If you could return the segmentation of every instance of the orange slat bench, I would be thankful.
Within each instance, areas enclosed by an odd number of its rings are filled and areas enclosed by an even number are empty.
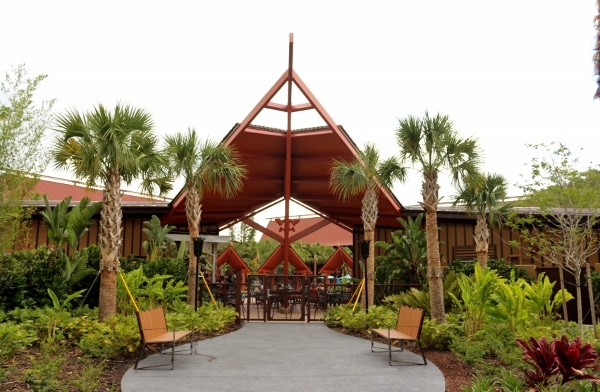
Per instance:
[[[193,351],[193,330],[169,331],[167,327],[164,310],[161,306],[154,309],[142,311],[137,311],[136,315],[140,332],[141,342],[135,364],[134,369],[143,369],[170,365],[167,363],[143,367],[138,367],[138,363],[147,344],[160,344],[162,352],[165,345],[171,345],[171,370],[174,369],[175,344],[179,341],[189,336],[190,348],[190,356]]]
[[[459,260],[462,261],[472,261],[477,259],[477,253],[475,249],[475,245],[467,245],[465,246],[453,246],[452,251],[452,262]],[[488,258],[496,259],[496,244],[488,244]]]
[[[415,342],[420,351],[423,360],[422,364],[426,365],[427,361],[420,343],[420,337],[424,316],[424,310],[407,306],[401,306],[398,313],[397,323],[394,329],[371,329],[371,352],[381,352],[385,350],[389,353],[389,365],[392,366],[392,352],[397,352],[404,351],[404,342],[409,341]],[[375,347],[374,342],[375,335],[384,338],[387,342],[387,348]],[[392,350],[392,343],[397,340],[400,344],[400,350]],[[402,361],[393,361],[396,362],[404,362]]]

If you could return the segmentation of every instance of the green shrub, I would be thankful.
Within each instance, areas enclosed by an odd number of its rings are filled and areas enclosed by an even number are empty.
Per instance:
[[[458,316],[454,314],[447,314],[447,323],[437,323],[436,321],[429,318],[425,318],[421,332],[421,343],[423,348],[442,351],[448,351],[454,339],[460,339],[463,335],[462,328],[457,320]]]
[[[528,281],[531,281],[524,270],[511,264],[507,264],[503,259],[489,259],[487,264],[488,268],[495,270],[497,275],[501,278],[510,279],[512,273],[514,272],[516,278],[522,278]],[[449,267],[449,271],[452,271],[457,274],[463,273],[468,276],[473,275],[475,264],[477,264],[476,260],[472,261],[454,261]]]
[[[87,318],[79,318],[74,321],[70,328],[72,338],[78,340],[78,345],[84,354],[92,357],[103,358],[110,358],[122,354],[132,353],[136,351],[140,343],[139,331],[135,317],[129,316],[115,315],[105,322],[100,323],[95,320]]]
[[[38,339],[36,335],[31,332],[26,326],[10,321],[0,323],[0,362],[14,354],[17,350],[29,347]]]
[[[64,353],[64,349],[58,343],[43,343],[41,346],[41,355],[38,357],[31,357],[31,367],[23,371],[23,381],[34,391],[44,392],[65,391],[67,390],[57,378],[63,363],[66,359]]]
[[[33,250],[16,251],[10,254],[0,255],[0,271],[4,271],[0,276],[0,306],[7,311],[19,307],[38,307],[51,306],[52,302],[48,295],[47,289],[51,289],[61,299],[68,295],[68,286],[64,279],[64,260],[60,257],[55,257],[44,246]]]
[[[7,313],[11,320],[13,320],[29,329],[33,335],[37,336],[42,341],[55,341],[65,339],[65,329],[72,317],[69,311],[61,309],[57,309],[49,307],[31,309],[17,308]]]

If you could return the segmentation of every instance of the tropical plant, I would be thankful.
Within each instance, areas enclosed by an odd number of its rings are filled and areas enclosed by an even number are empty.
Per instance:
[[[460,300],[452,292],[450,295],[459,309],[465,313],[464,327],[466,336],[470,337],[482,328],[487,309],[492,305],[490,300],[497,289],[498,283],[501,279],[497,275],[495,271],[488,268],[482,268],[477,264],[475,268],[473,276],[462,275],[458,276],[458,284],[460,288]]]
[[[382,160],[379,153],[373,144],[367,143],[362,151],[358,152],[356,159],[350,162],[343,160],[334,159],[331,167],[330,188],[336,197],[345,200],[362,194],[361,218],[363,223],[364,233],[364,239],[369,245],[369,256],[366,261],[365,275],[368,293],[363,293],[362,308],[372,306],[374,299],[374,257],[375,251],[374,232],[378,217],[378,193],[383,185],[384,189],[389,189],[395,180],[405,181],[407,171],[399,165],[395,157]],[[365,294],[369,300],[369,305],[364,299]]]
[[[206,193],[215,193],[227,198],[232,197],[241,191],[247,171],[240,161],[239,153],[233,147],[207,140],[202,143],[194,129],[189,129],[186,134],[178,133],[174,135],[168,135],[165,139],[167,145],[166,152],[172,170],[175,176],[183,176],[185,180],[184,188],[187,194],[186,199],[186,215],[190,237],[190,241],[188,273],[188,304],[194,304],[196,300],[196,293],[195,289],[197,277],[195,273],[196,259],[193,249],[194,243],[193,239],[199,237],[203,198]]]
[[[71,208],[70,205],[72,197],[70,195],[54,207],[51,207],[46,195],[44,195],[45,208],[41,213],[44,225],[47,227],[49,240],[55,243],[54,254],[59,255],[65,243],[69,245],[71,248],[76,249],[80,238],[95,222],[92,218],[102,207],[102,203],[98,202],[91,203],[89,198],[85,197],[76,205]]]
[[[466,208],[467,213],[474,215],[476,218],[476,224],[473,237],[475,244],[478,262],[483,267],[487,267],[489,236],[489,229],[488,225],[501,225],[503,219],[511,206],[503,201],[507,196],[507,181],[501,174],[489,174],[475,173],[464,181],[464,182],[457,184],[458,193],[455,198],[454,205],[460,205]]]
[[[142,247],[146,253],[146,260],[153,261],[160,257],[167,257],[176,252],[176,248],[175,241],[167,235],[176,227],[169,225],[162,225],[159,218],[155,215],[152,215],[150,221],[144,221],[143,223],[146,227],[142,230],[147,239],[142,242]]]
[[[396,134],[402,164],[407,162],[417,166],[423,176],[421,194],[424,200],[420,203],[425,211],[425,225],[427,240],[427,268],[430,296],[432,317],[438,322],[444,322],[445,318],[443,286],[443,274],[440,257],[438,225],[437,220],[437,209],[439,201],[439,190],[438,177],[441,171],[448,170],[452,181],[459,184],[467,177],[477,172],[480,161],[480,155],[476,139],[472,138],[463,139],[458,136],[451,121],[447,115],[438,114],[432,117],[427,111],[421,119],[411,115],[399,121],[399,125]]]
[[[516,340],[517,344],[523,349],[525,362],[533,367],[534,370],[528,369],[524,370],[527,384],[533,388],[538,388],[541,386],[551,385],[553,381],[559,374],[562,376],[561,385],[573,380],[592,380],[595,382],[600,382],[599,377],[589,373],[585,373],[585,369],[596,369],[599,367],[595,363],[598,357],[597,353],[595,353],[590,343],[583,345],[580,338],[576,337],[573,342],[569,342],[567,337],[564,335],[559,339],[555,339],[550,343],[545,336],[538,339],[531,337],[528,343],[520,338]]]
[[[99,320],[104,321],[116,313],[116,295],[117,273],[119,269],[119,256],[123,239],[121,189],[122,182],[128,185],[139,179],[142,189],[150,194],[157,193],[162,195],[171,190],[171,179],[165,168],[169,168],[157,147],[157,139],[152,130],[153,124],[150,114],[143,110],[127,105],[117,104],[112,112],[99,104],[91,112],[79,113],[71,109],[56,117],[56,130],[58,134],[52,148],[55,167],[59,169],[71,169],[75,177],[86,181],[87,186],[95,186],[100,182],[103,186],[103,196],[100,220],[99,245],[101,257],[100,270],[101,276],[99,300]]]
[[[392,241],[391,245],[384,241],[378,241],[374,244],[383,249],[385,254],[376,258],[378,266],[376,270],[376,276],[377,282],[386,284],[395,283],[422,284],[426,282],[426,254],[427,248],[425,232],[422,227],[423,214],[419,213],[415,219],[409,216],[406,220],[399,218],[396,220],[402,225],[403,229],[391,232]]]

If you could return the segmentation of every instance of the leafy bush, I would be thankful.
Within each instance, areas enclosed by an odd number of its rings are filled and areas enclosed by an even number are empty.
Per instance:
[[[51,289],[60,299],[68,296],[68,285],[64,278],[64,260],[60,257],[55,257],[45,247],[32,250],[16,251],[10,254],[0,255],[0,271],[4,271],[0,275],[0,306],[7,311],[19,307],[42,307],[52,304],[46,289]]]
[[[104,323],[100,323],[96,320],[92,320],[87,318],[77,318],[70,326],[71,336],[78,341],[78,346],[84,354],[92,357],[109,358],[122,354],[132,353],[136,351],[140,343],[139,332],[136,319],[130,316],[115,315]]]
[[[438,323],[434,320],[427,318],[424,319],[421,335],[421,343],[423,348],[428,348],[433,350],[448,351],[452,343],[456,339],[460,339],[463,335],[462,330],[458,321],[457,315],[453,314],[447,314],[447,323]]]
[[[522,278],[526,280],[531,280],[523,269],[517,267],[511,264],[507,264],[503,259],[489,259],[487,267],[495,271],[500,278],[509,279],[512,273],[517,278]],[[456,261],[449,265],[449,271],[452,271],[457,274],[464,274],[468,276],[472,275],[474,272],[476,260],[471,261]]]
[[[167,308],[178,302],[186,300],[187,294],[187,286],[181,281],[175,282],[170,275],[155,275],[149,279],[144,273],[142,266],[135,270],[123,275],[128,291],[121,280],[118,281],[117,294],[117,305],[118,311],[122,314],[133,314],[135,309],[130,293],[139,308],[153,308],[161,305]]]
[[[31,346],[37,339],[37,336],[33,334],[24,326],[11,321],[12,322],[4,322],[0,323],[0,364],[5,359],[13,355],[15,351]]]

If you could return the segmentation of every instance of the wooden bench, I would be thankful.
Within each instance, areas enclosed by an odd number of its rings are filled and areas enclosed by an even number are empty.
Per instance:
[[[453,246],[452,251],[452,262],[457,260],[464,261],[471,261],[477,259],[477,254],[476,250],[475,245],[468,245],[466,246]],[[488,244],[488,257],[492,259],[496,259],[496,244]]]
[[[135,362],[134,369],[143,369],[168,365],[167,363],[143,367],[138,368],[138,363],[146,346],[150,344],[160,344],[162,352],[165,345],[171,345],[171,370],[174,369],[175,344],[189,335],[190,347],[190,355],[193,351],[193,330],[187,331],[168,331],[164,310],[161,306],[154,309],[143,311],[137,311],[136,315],[140,332],[141,342],[140,348]]]
[[[424,310],[405,306],[401,306],[399,310],[395,329],[371,329],[371,352],[384,351],[385,349],[374,346],[374,339],[376,335],[387,340],[387,351],[389,354],[389,365],[392,366],[392,352],[397,352],[404,351],[404,342],[409,341],[415,342],[420,351],[423,360],[422,364],[426,365],[427,361],[420,343],[420,337],[424,316]],[[400,350],[392,350],[392,343],[397,340],[400,345]],[[396,362],[404,362],[402,361],[393,361]]]

